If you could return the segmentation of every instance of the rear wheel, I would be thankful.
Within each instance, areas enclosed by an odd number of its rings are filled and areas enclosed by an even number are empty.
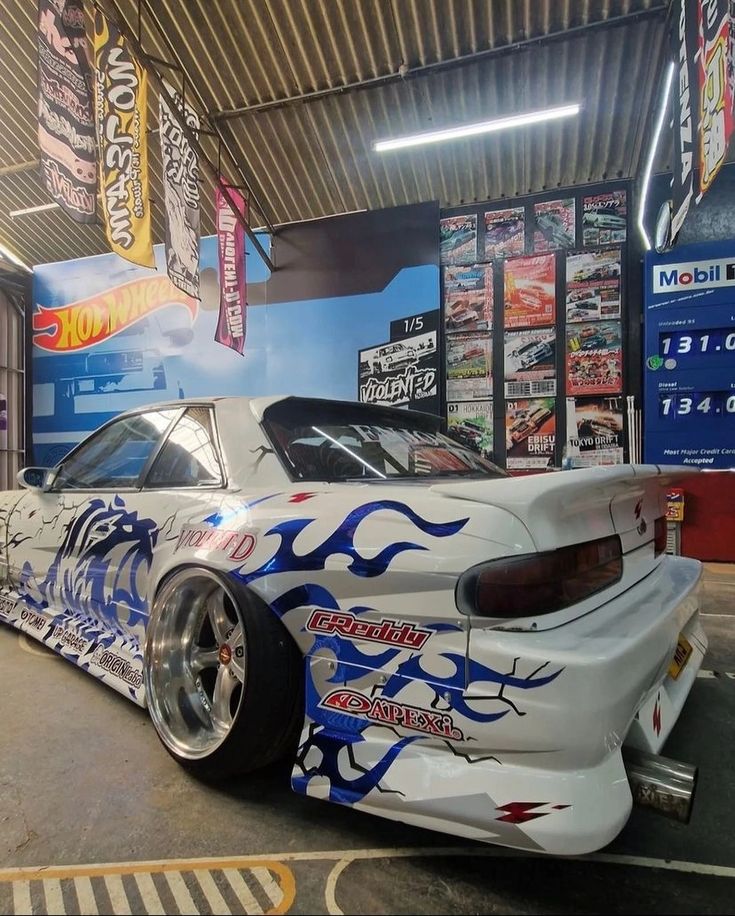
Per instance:
[[[286,630],[268,607],[215,571],[191,567],[177,571],[163,583],[155,599],[149,623],[145,657],[145,686],[149,713],[163,745],[180,764],[204,779],[215,779],[245,773],[273,762],[294,746],[303,717],[302,657]]]

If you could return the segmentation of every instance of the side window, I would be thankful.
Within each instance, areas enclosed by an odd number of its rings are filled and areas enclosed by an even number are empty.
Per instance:
[[[177,409],[169,409],[138,414],[115,421],[95,435],[62,463],[60,473],[54,485],[53,490],[125,488],[136,486],[140,474],[168,426],[177,414]]]
[[[191,407],[178,421],[153,465],[145,483],[146,488],[194,487],[199,486],[222,486],[223,476],[214,442],[212,411],[205,407]]]

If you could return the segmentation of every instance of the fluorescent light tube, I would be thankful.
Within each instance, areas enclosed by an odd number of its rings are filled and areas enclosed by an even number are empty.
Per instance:
[[[53,202],[42,205],[11,211],[9,213],[9,217],[14,218],[58,208],[59,206],[57,203]]]
[[[669,101],[675,70],[675,62],[670,62],[664,80],[664,86],[661,97],[659,110],[653,134],[643,175],[639,200],[638,221],[638,226],[644,245],[645,250],[651,250],[651,242],[645,228],[644,219],[651,176],[666,114],[668,109]]]
[[[0,258],[3,258],[21,268],[29,273],[32,273],[32,269],[19,258],[15,255],[0,242]]]
[[[577,115],[580,110],[580,105],[576,103],[559,107],[529,112],[461,126],[429,131],[403,137],[376,141],[372,146],[375,151],[380,152],[479,135]]]

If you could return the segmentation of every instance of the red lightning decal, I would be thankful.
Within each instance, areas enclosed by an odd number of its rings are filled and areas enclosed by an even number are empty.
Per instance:
[[[657,695],[657,697],[653,712],[652,720],[653,728],[657,736],[661,734],[662,723],[661,719],[660,696]]]
[[[544,816],[550,812],[532,812],[532,809],[540,807],[547,803],[512,802],[496,808],[499,811],[505,811],[506,814],[497,818],[498,821],[519,824]]]
[[[317,495],[316,493],[310,492],[305,492],[303,493],[298,493],[293,495],[289,498],[288,502],[293,503],[299,503],[307,500]]]

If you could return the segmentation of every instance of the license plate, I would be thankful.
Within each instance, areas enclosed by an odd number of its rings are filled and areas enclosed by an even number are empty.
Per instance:
[[[692,653],[692,646],[684,636],[680,634],[678,640],[674,655],[669,666],[668,673],[671,678],[676,680],[686,665]]]

